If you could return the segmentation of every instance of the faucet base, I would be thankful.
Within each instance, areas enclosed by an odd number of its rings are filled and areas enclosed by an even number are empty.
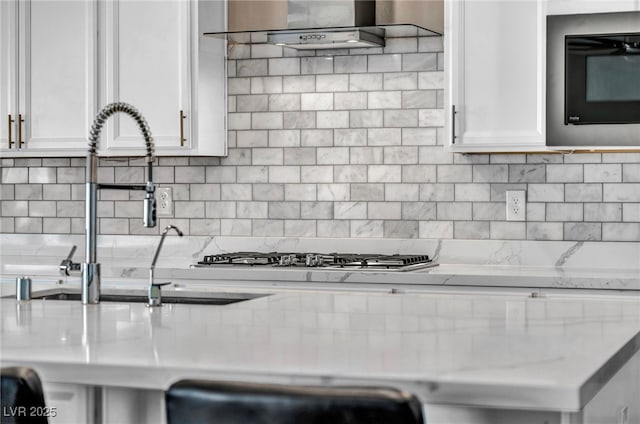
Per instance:
[[[81,299],[83,304],[95,304],[99,303],[100,291],[100,263],[83,263],[82,266]]]

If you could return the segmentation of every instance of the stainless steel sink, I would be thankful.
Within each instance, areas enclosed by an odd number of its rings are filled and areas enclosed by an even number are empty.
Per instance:
[[[270,294],[241,293],[229,292],[185,291],[173,291],[167,290],[162,293],[162,304],[185,304],[208,305],[225,305],[249,300],[266,296]],[[146,290],[114,290],[103,290],[100,296],[100,302],[148,303],[148,294]],[[75,289],[61,288],[32,292],[31,300],[49,300],[80,301],[81,295],[80,291]],[[7,298],[16,296],[4,296]]]

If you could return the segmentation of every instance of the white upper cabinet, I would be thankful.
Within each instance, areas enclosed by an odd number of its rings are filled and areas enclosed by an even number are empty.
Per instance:
[[[95,68],[96,24],[96,3],[81,1],[2,1],[1,8],[2,33],[0,42],[3,60],[0,66],[2,99],[2,156],[62,156],[79,155],[87,150],[87,135],[96,107],[96,72]],[[9,129],[10,124],[12,144],[8,141]]]
[[[551,15],[566,14],[598,13],[609,12],[618,12],[640,10],[640,0],[545,0],[547,4],[547,14]]]
[[[191,117],[190,80],[191,71],[190,56],[190,3],[182,1],[141,1],[115,0],[104,3],[104,37],[101,41],[101,54],[104,76],[100,83],[102,103],[125,102],[134,105],[146,119],[152,132],[156,153],[171,151],[177,154],[186,154],[191,144],[191,121],[181,116]],[[101,152],[108,154],[126,154],[144,151],[144,141],[139,129],[129,115],[115,114],[106,124],[101,140]]]
[[[88,149],[87,137],[91,121],[95,113],[95,77],[96,9],[94,3],[85,1],[20,1],[21,26],[20,35],[20,52],[24,52],[20,65],[19,108],[25,118],[26,148],[31,152],[64,149]]]
[[[220,47],[214,68],[209,70],[222,89],[218,92],[206,93],[214,103],[220,105],[219,116],[212,117],[219,125],[209,129],[214,132],[209,140],[199,136],[197,121],[195,116],[197,105],[199,33],[197,21],[198,3],[179,0],[138,1],[114,0],[103,4],[101,24],[104,36],[99,44],[103,76],[100,82],[101,104],[116,102],[126,102],[135,106],[146,119],[152,132],[156,155],[221,155],[226,153],[224,70],[224,42],[220,40],[211,40]],[[108,121],[101,137],[100,155],[121,155],[144,154],[144,141],[137,126],[129,116],[118,113]],[[218,19],[222,20],[224,16],[222,7]]]
[[[157,155],[187,155],[226,156],[226,41],[202,37],[201,24],[211,31],[225,30],[226,2],[217,0],[188,1],[180,0],[112,0],[101,2],[94,0],[0,0],[0,150],[3,157],[85,156],[88,146],[88,136],[92,122],[99,109],[112,102],[120,101],[132,104],[145,116],[151,129]],[[144,142],[132,118],[117,113],[106,122],[99,143],[99,155],[122,156],[144,154]]]
[[[17,81],[16,77],[17,65],[17,2],[0,1],[0,57],[3,58],[0,62],[0,147],[1,151],[5,151],[10,148],[14,149],[18,147],[14,143],[16,139],[14,132],[15,128],[14,121],[16,119],[17,107],[17,94],[16,89]]]
[[[226,123],[227,117],[227,82],[226,41],[220,39],[202,36],[203,32],[225,31],[227,26],[227,2],[223,0],[199,0],[197,9],[192,10],[192,14],[197,12],[197,17],[192,18],[197,23],[192,30],[193,39],[197,46],[197,53],[192,58],[193,79],[191,84],[193,109],[191,117],[192,126],[196,129],[192,132],[192,144],[197,150],[197,155],[226,156],[228,147]]]
[[[536,151],[545,150],[544,96],[545,78],[545,17],[542,2],[534,0],[502,1],[461,0],[445,2],[445,43],[446,99],[445,104],[446,132],[452,150],[461,152],[502,151]]]

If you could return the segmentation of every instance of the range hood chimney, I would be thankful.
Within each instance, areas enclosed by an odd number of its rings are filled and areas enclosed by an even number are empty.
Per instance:
[[[303,50],[381,47],[385,46],[385,38],[413,36],[433,36],[442,34],[443,18],[443,0],[228,0],[228,32],[207,33],[203,35],[225,38],[232,43],[247,44],[268,43]]]

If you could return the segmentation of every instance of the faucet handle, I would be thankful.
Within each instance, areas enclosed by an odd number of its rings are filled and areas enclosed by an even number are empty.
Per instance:
[[[171,284],[171,282],[166,282],[162,283],[151,283],[149,286],[148,301],[147,306],[151,307],[162,306],[162,295],[161,290],[162,286]]]
[[[80,263],[73,263],[72,258],[78,246],[73,245],[67,257],[60,262],[59,268],[60,274],[68,276],[70,271],[80,271],[81,267]]]
[[[153,194],[154,193],[147,193],[144,200],[143,211],[144,215],[143,218],[143,223],[144,227],[151,228],[156,226],[157,222],[157,202]]]
[[[73,245],[66,259],[67,260],[71,260],[77,248],[77,245]]]
[[[148,181],[145,187],[145,193],[146,191],[143,207],[143,223],[144,227],[151,228],[156,226],[157,222],[157,202],[155,196],[155,190],[156,188],[152,181]]]

